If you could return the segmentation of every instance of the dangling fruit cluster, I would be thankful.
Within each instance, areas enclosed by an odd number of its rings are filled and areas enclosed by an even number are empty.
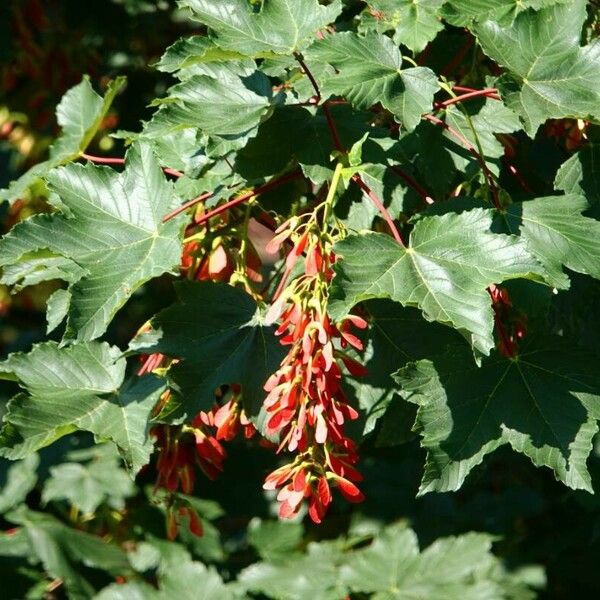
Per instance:
[[[362,343],[351,331],[352,327],[363,329],[368,323],[358,316],[349,316],[340,323],[332,323],[327,313],[328,291],[333,274],[332,265],[335,260],[330,236],[323,232],[313,214],[306,219],[291,219],[278,229],[269,249],[273,250],[287,242],[293,242],[286,260],[286,268],[266,320],[281,320],[276,334],[280,336],[280,342],[289,349],[278,370],[270,377],[265,386],[268,393],[264,405],[268,415],[266,434],[279,438],[279,451],[285,449],[296,454],[295,460],[271,473],[264,484],[265,489],[279,489],[280,516],[286,518],[296,515],[304,499],[308,500],[310,517],[315,523],[321,521],[332,499],[331,487],[338,488],[344,497],[351,502],[360,502],[364,497],[355,484],[363,478],[354,466],[358,459],[356,444],[344,434],[344,423],[358,417],[357,411],[350,405],[341,385],[343,367],[356,376],[364,374],[364,368],[348,355],[346,348],[351,347],[362,351]],[[288,286],[284,285],[301,260],[301,273]]]
[[[333,184],[326,199],[313,210],[288,220],[279,227],[265,250],[271,254],[283,253],[285,268],[272,299],[266,321],[279,324],[275,332],[287,352],[278,369],[265,383],[265,446],[277,439],[278,452],[294,453],[291,461],[267,475],[263,488],[277,491],[281,518],[296,516],[306,499],[311,520],[320,523],[332,501],[332,490],[337,489],[349,502],[359,502],[364,498],[356,484],[363,479],[356,468],[358,457],[356,444],[345,434],[345,424],[358,418],[358,413],[350,404],[342,385],[344,370],[357,377],[366,371],[351,355],[351,351],[361,351],[364,347],[354,331],[366,328],[367,322],[358,315],[349,315],[336,324],[329,317],[327,307],[335,257],[333,246],[335,238],[328,229],[328,216],[336,190]],[[217,391],[217,395],[227,394],[211,411],[201,412],[188,424],[174,426],[161,424],[152,429],[158,451],[156,487],[167,491],[167,528],[169,536],[176,536],[181,517],[188,516],[190,529],[197,533],[202,530],[198,514],[176,493],[192,494],[197,466],[211,479],[215,479],[222,471],[226,454],[221,442],[232,440],[243,428],[245,437],[252,437],[256,431],[243,411],[241,386],[233,385]],[[187,228],[181,264],[182,275],[189,279],[222,281],[241,286],[256,298],[263,299],[255,284],[262,280],[258,254],[248,235],[249,211],[245,212],[243,228],[229,210],[206,222],[200,207]],[[139,374],[166,371],[175,361],[160,354],[145,356]],[[169,401],[167,392],[155,414]]]

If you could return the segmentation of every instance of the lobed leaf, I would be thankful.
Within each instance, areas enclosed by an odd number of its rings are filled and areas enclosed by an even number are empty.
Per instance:
[[[29,556],[40,561],[49,575],[62,581],[68,593],[69,598],[75,600],[87,600],[95,595],[94,581],[89,572],[81,567],[101,569],[115,576],[129,570],[129,565],[125,553],[115,545],[108,544],[98,537],[68,527],[50,515],[30,510],[23,507],[17,511],[13,511],[7,518],[12,522],[20,525],[25,532],[29,546]]]
[[[368,548],[355,552],[341,569],[341,577],[353,592],[374,593],[373,598],[407,600],[413,598],[426,598],[430,600],[490,600],[503,597],[501,583],[488,576],[492,566],[497,559],[491,554],[491,537],[485,534],[469,533],[459,537],[451,537],[440,539],[423,551],[419,551],[417,538],[414,532],[403,525],[399,524],[387,527]]]
[[[510,233],[521,236],[527,243],[530,250],[545,268],[547,274],[546,278],[553,285],[560,288],[569,288],[569,279],[563,272],[563,266],[577,272],[600,279],[600,221],[581,215],[589,206],[584,196],[571,194],[563,196],[550,196],[510,205],[503,217]]]
[[[321,83],[322,92],[325,96],[334,95],[345,96],[355,106],[360,109],[366,109],[380,103],[393,114],[397,121],[402,123],[408,130],[414,129],[421,119],[421,115],[431,109],[434,94],[438,89],[437,77],[430,69],[422,67],[402,69],[402,57],[398,48],[387,36],[370,33],[363,37],[354,33],[349,32],[331,35],[314,43],[307,54],[307,60],[331,64],[338,72],[330,76],[323,74]]]
[[[437,358],[419,361],[399,370],[395,377],[406,400],[418,406],[416,426],[422,435],[422,445],[428,452],[426,465],[420,492],[458,490],[473,467],[481,463],[485,456],[504,444],[510,444],[513,449],[528,456],[536,466],[546,466],[554,470],[555,477],[572,488],[592,491],[590,476],[585,463],[592,448],[592,439],[598,430],[597,420],[600,416],[600,379],[595,368],[597,357],[556,336],[532,342],[512,360],[495,354],[478,369],[469,359],[468,353],[456,348]]]
[[[571,0],[448,0],[442,9],[441,13],[451,24],[460,26],[468,25],[473,21],[481,21],[485,19],[492,19],[510,25],[518,15],[529,9],[538,10],[560,4],[566,4]]]
[[[164,224],[161,219],[173,205],[173,187],[165,178],[151,149],[145,145],[135,145],[128,151],[124,173],[119,173],[107,167],[73,164],[52,171],[47,178],[51,190],[61,197],[60,213],[37,215],[18,224],[0,242],[0,264],[5,270],[3,281],[19,282],[23,285],[58,277],[69,281],[70,302],[65,338],[89,341],[102,335],[115,314],[141,285],[152,278],[173,270],[179,264],[181,252],[180,225],[176,219]],[[52,311],[53,325],[60,313]],[[20,278],[12,276],[18,267],[21,271]],[[38,262],[31,264],[32,255]]]
[[[98,447],[91,461],[85,465],[78,462],[66,462],[50,467],[50,477],[45,481],[41,500],[45,503],[55,500],[66,500],[84,515],[92,515],[100,505],[106,502],[113,509],[123,509],[125,499],[135,494],[135,487],[131,479],[121,467],[119,457],[113,445],[106,445]]]
[[[125,83],[125,77],[119,77],[108,84],[104,97],[96,94],[87,76],[82,79],[81,83],[67,91],[58,105],[56,110],[57,120],[62,132],[50,149],[50,155],[49,159],[36,165],[11,184],[8,189],[0,190],[0,204],[4,199],[12,203],[28,191],[27,190],[56,167],[77,159],[85,150],[97,132],[114,99]]]
[[[263,386],[268,376],[276,370],[285,352],[274,335],[275,327],[265,325],[262,312],[252,297],[242,290],[222,283],[181,281],[176,284],[178,303],[160,312],[152,321],[153,331],[149,334],[143,334],[132,342],[131,349],[145,353],[159,352],[169,357],[183,359],[169,369],[169,381],[182,395],[183,409],[191,419],[201,410],[209,410],[214,404],[214,392],[220,386],[226,384],[241,384],[246,408],[251,415],[257,415],[265,395]]]
[[[446,0],[420,0],[416,3],[412,0],[369,0],[367,7],[361,16],[361,24],[368,29],[373,29],[382,33],[393,30],[393,40],[398,44],[402,44],[415,53],[421,52],[425,47],[444,27],[440,17],[440,9]]]
[[[417,223],[411,234],[409,247],[399,246],[390,236],[371,232],[351,235],[336,244],[334,249],[339,258],[335,265],[329,307],[330,314],[335,319],[341,319],[356,303],[372,298],[389,298],[406,306],[419,307],[427,320],[440,322],[455,328],[470,341],[474,348],[486,355],[493,346],[493,317],[490,299],[486,289],[489,285],[516,278],[532,278],[543,276],[543,269],[529,251],[524,241],[514,236],[497,235],[490,232],[491,213],[484,209],[475,209],[467,212],[424,218]]]
[[[207,75],[195,75],[169,89],[169,97],[163,100],[164,104],[145,127],[144,136],[155,137],[190,128],[195,128],[208,135],[232,136],[246,134],[255,129],[267,113],[273,100],[270,82],[266,76],[256,71],[252,76],[225,80],[213,78]]]
[[[554,182],[555,188],[571,194],[579,194],[583,196],[592,204],[600,204],[600,161],[598,155],[599,149],[596,143],[591,143],[586,145],[562,164],[558,171]]]
[[[208,26],[216,34],[216,42],[221,48],[239,53],[246,56],[263,57],[272,54],[290,54],[300,50],[312,41],[312,37],[316,32],[335,20],[341,11],[341,0],[335,0],[327,6],[323,6],[316,0],[267,0],[260,11],[254,11],[246,0],[220,0],[216,2],[209,0],[179,0],[180,7],[190,8],[192,18]]]
[[[508,107],[520,115],[526,132],[532,137],[540,125],[548,119],[569,117],[600,119],[600,43],[595,41],[583,48],[579,45],[582,26],[587,14],[585,0],[574,0],[566,4],[562,4],[534,12],[530,11],[520,14],[511,26],[502,26],[497,22],[490,20],[478,24],[474,30],[485,53],[501,66],[507,69],[508,73],[500,77],[497,84]]]
[[[109,439],[116,444],[129,470],[135,473],[149,460],[152,444],[148,437],[148,420],[152,409],[164,389],[164,382],[153,376],[136,378],[122,387],[126,364],[118,348],[97,342],[81,343],[62,348],[53,341],[37,345],[29,354],[15,353],[0,365],[0,378],[15,377],[25,391],[12,398],[8,404],[0,440],[0,454],[12,459],[21,458],[78,429],[92,432],[99,438]]]

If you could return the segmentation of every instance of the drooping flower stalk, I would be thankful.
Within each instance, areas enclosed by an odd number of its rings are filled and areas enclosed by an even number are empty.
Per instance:
[[[267,413],[266,434],[279,437],[279,451],[286,450],[296,453],[295,461],[276,470],[266,478],[265,489],[279,489],[280,517],[287,518],[296,515],[304,499],[308,500],[310,517],[316,522],[321,521],[331,501],[331,487],[336,487],[348,501],[357,502],[364,498],[354,483],[362,479],[355,467],[358,457],[355,444],[345,435],[344,424],[359,417],[357,411],[350,405],[341,385],[344,365],[352,375],[364,375],[365,369],[345,352],[349,346],[362,351],[362,343],[350,329],[367,327],[366,321],[352,314],[339,323],[333,323],[326,312],[335,256],[332,250],[334,239],[326,230],[340,172],[338,168],[325,202],[305,218],[293,218],[279,228],[268,249],[274,251],[284,242],[292,242],[286,261],[286,267],[266,320],[280,322],[276,334],[280,336],[280,343],[290,347],[279,368],[264,385],[267,395],[264,404]],[[299,268],[301,274],[288,283],[293,271]]]

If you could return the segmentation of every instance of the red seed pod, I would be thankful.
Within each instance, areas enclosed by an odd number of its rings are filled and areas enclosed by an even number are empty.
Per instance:
[[[335,326],[326,314],[327,289],[322,282],[329,282],[334,274],[331,267],[335,257],[320,235],[307,228],[286,259],[286,270],[280,282],[267,318],[271,322],[281,318],[276,332],[280,337],[280,343],[289,349],[277,372],[270,377],[264,387],[267,394],[264,403],[268,416],[266,428],[268,434],[279,437],[279,451],[286,450],[297,454],[297,458],[292,464],[274,471],[265,481],[265,489],[279,489],[280,515],[284,519],[297,515],[303,499],[308,500],[309,517],[319,523],[332,502],[328,479],[338,477],[345,497],[354,502],[362,500],[362,494],[352,482],[360,480],[360,474],[350,465],[358,461],[354,444],[345,437],[344,422],[358,418],[358,412],[349,405],[341,385],[343,365],[354,376],[365,375],[366,369],[354,359],[333,348],[350,346],[360,351],[363,347],[362,341],[350,329],[365,329],[367,321],[353,314]],[[291,270],[305,251],[304,273],[285,287]],[[284,230],[277,234],[283,238]]]

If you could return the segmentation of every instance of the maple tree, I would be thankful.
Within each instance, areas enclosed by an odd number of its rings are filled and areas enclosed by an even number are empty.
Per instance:
[[[302,517],[325,528],[368,498],[380,452],[404,452],[420,475],[418,497],[458,491],[487,469],[492,453],[504,446],[526,458],[525,473],[539,467],[567,489],[594,493],[595,444],[600,416],[596,303],[600,276],[600,216],[596,150],[600,112],[600,62],[597,7],[582,0],[262,0],[178,0],[178,17],[193,30],[167,47],[154,68],[171,82],[136,129],[112,130],[110,143],[124,146],[124,155],[102,153],[97,140],[128,82],[121,76],[96,87],[88,75],[64,94],[55,111],[60,131],[45,157],[0,191],[12,220],[0,242],[1,282],[15,292],[55,281],[45,299],[48,338],[0,361],[0,377],[17,390],[7,403],[0,435],[0,457],[15,460],[0,498],[0,511],[13,527],[0,537],[0,555],[31,558],[71,598],[193,597],[200,585],[206,598],[532,598],[544,582],[538,566],[512,570],[491,550],[494,535],[451,530],[423,549],[407,524],[355,520],[336,530],[337,539],[303,542]],[[224,515],[217,503],[204,499],[228,474],[228,454],[247,451],[271,462],[241,475],[256,498],[269,498],[283,521],[253,518],[243,533],[258,559],[216,570],[225,555],[215,523]],[[39,455],[86,431],[95,442],[54,465],[43,485],[42,502],[70,505],[72,524],[23,502],[36,486]],[[135,501],[163,516],[160,532],[133,516]],[[122,319],[129,337],[124,341],[111,329]],[[402,470],[397,468],[393,485],[404,487]],[[515,458],[500,450],[495,465]],[[39,597],[52,591],[44,579]],[[151,315],[143,303],[153,296]]]

